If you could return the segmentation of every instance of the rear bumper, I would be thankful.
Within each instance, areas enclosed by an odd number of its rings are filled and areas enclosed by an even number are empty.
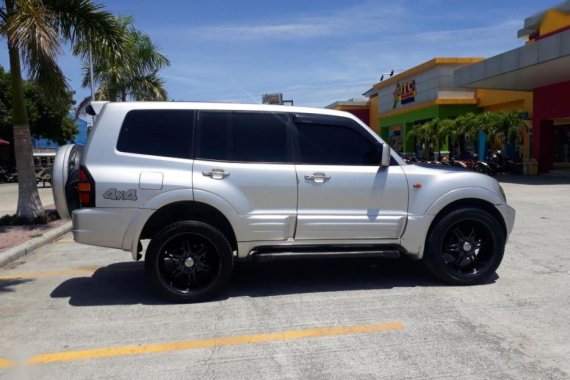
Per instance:
[[[73,211],[72,215],[73,227],[72,231],[75,241],[82,244],[122,249],[123,241],[126,232],[130,222],[138,209],[134,208],[84,208]]]

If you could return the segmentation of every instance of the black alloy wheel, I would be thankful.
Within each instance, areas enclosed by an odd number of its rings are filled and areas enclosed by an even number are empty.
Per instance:
[[[427,240],[426,250],[424,260],[430,271],[445,282],[458,285],[465,285],[481,283],[496,271],[503,257],[505,242],[503,228],[494,217],[484,210],[472,208],[467,208],[450,212],[438,221]]]
[[[166,299],[176,302],[196,302],[211,299],[222,291],[228,284],[232,268],[232,252],[227,240],[221,232],[207,224],[195,221],[183,221],[171,224],[156,234],[149,246],[145,260],[145,266],[147,279],[151,287]]]
[[[477,273],[485,270],[491,263],[492,254],[495,250],[493,240],[490,231],[478,221],[470,220],[464,220],[449,227],[443,241],[442,250],[443,259],[448,266],[459,275],[477,275]]]

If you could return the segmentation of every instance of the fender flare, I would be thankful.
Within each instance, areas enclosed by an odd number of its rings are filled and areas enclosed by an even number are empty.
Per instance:
[[[436,215],[446,206],[456,201],[463,199],[477,199],[488,202],[494,205],[505,204],[504,200],[497,194],[485,188],[477,187],[465,187],[451,190],[438,198],[421,214]]]
[[[447,206],[457,201],[468,199],[475,199],[487,202],[496,205],[505,203],[503,199],[497,194],[485,188],[473,187],[460,188],[449,191],[441,196],[431,203],[423,213],[419,213],[415,215],[409,215],[406,229],[402,238],[402,245],[417,259],[421,259],[423,256],[427,234],[437,214]]]
[[[206,204],[220,211],[228,220],[234,229],[236,236],[239,236],[239,231],[235,228],[240,225],[239,220],[239,215],[235,209],[224,199],[212,193],[201,190],[182,189],[161,193],[150,199],[140,208],[131,220],[123,238],[122,249],[131,252],[133,259],[137,260],[138,250],[138,243],[143,229],[148,221],[156,211],[168,205],[179,202],[197,202]]]

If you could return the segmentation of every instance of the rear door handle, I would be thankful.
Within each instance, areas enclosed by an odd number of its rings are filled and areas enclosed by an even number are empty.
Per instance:
[[[318,172],[316,174],[315,172],[312,176],[308,175],[305,176],[305,180],[309,181],[313,181],[315,183],[323,183],[331,179],[329,178],[332,178],[324,173]]]
[[[220,180],[225,178],[229,176],[231,174],[230,173],[225,171],[224,169],[216,168],[209,171],[204,171],[202,172],[203,176],[211,177],[213,179]]]

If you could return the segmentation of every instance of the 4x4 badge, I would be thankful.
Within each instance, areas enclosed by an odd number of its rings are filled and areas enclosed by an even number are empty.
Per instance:
[[[111,189],[106,190],[103,196],[104,199],[115,200],[123,200],[136,201],[137,199],[136,190],[134,189],[129,189],[125,191],[121,191],[114,188],[109,188]]]

